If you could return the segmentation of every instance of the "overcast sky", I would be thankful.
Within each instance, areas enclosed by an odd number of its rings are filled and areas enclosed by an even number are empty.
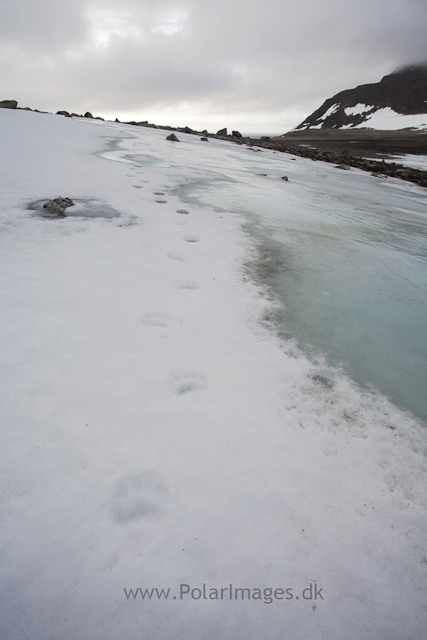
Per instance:
[[[427,60],[427,0],[181,0],[162,1],[142,0],[0,0],[0,99],[17,99],[20,105],[51,111],[65,109],[79,113],[87,111],[109,118],[147,120],[158,123],[212,130],[225,126],[247,132],[282,133],[297,125],[326,99],[339,91],[364,83],[375,82],[401,65]]]

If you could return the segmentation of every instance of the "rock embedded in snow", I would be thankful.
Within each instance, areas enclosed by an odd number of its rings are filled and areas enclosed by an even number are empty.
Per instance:
[[[227,128],[222,128],[224,129],[218,130],[216,135],[221,136],[227,136]]]
[[[233,129],[232,134],[232,136],[237,137],[241,137],[239,138],[243,137],[241,133],[238,131],[234,131]]]
[[[201,137],[200,140],[203,141],[209,141],[207,137]]]
[[[288,181],[288,177],[286,176],[282,176],[281,179],[285,181]]]
[[[67,117],[71,117],[71,115],[68,111],[62,110],[56,112],[57,115],[61,115]]]
[[[70,198],[66,198],[58,197],[44,204],[43,207],[45,209],[50,213],[58,215],[65,215],[66,208],[76,205]]]
[[[18,104],[19,103],[15,100],[3,100],[5,101],[0,101],[0,108],[12,109],[16,109]]]
[[[172,133],[168,136],[167,136],[166,140],[174,141],[178,141],[179,143],[179,140],[176,135]]]
[[[84,115],[84,117],[89,118],[91,118],[92,120],[93,116],[90,112],[86,112]]]

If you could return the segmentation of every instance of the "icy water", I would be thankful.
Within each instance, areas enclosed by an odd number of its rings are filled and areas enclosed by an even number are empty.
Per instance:
[[[187,185],[179,191],[182,200],[243,213],[249,221],[248,229],[259,242],[260,258],[251,265],[260,281],[268,285],[274,295],[284,305],[273,318],[284,338],[294,338],[304,350],[312,355],[323,354],[331,364],[342,366],[361,386],[372,386],[385,394],[396,404],[411,411],[422,420],[427,420],[427,199],[421,190],[402,183],[387,184],[370,176],[317,164],[311,167],[296,160],[294,169],[289,158],[286,163],[291,171],[288,182],[280,183],[280,176],[270,176],[276,162],[271,161],[267,176],[255,177],[252,184],[238,180]]]
[[[247,221],[247,230],[257,242],[259,254],[248,267],[258,282],[268,286],[270,294],[282,304],[271,320],[283,338],[295,340],[301,348],[313,358],[323,355],[331,365],[341,367],[361,385],[379,390],[399,406],[408,409],[424,421],[427,417],[427,191],[397,180],[375,178],[358,170],[344,171],[330,165],[271,152],[262,152],[211,141],[208,145],[182,144],[173,148],[173,161],[179,160],[191,169],[184,183],[173,191],[184,203],[213,208],[222,215],[240,213]],[[129,154],[125,157],[139,165],[141,156]],[[289,181],[280,180],[285,174]]]

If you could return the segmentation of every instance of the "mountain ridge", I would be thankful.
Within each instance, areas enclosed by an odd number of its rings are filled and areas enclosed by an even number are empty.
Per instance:
[[[300,131],[314,129],[335,129],[360,127],[366,124],[369,128],[369,122],[373,115],[380,111],[397,114],[401,116],[402,124],[406,125],[404,116],[415,116],[421,114],[427,114],[427,62],[398,69],[382,78],[378,83],[360,85],[352,89],[343,90],[327,100],[292,131]],[[417,127],[416,120],[411,119],[408,125]]]

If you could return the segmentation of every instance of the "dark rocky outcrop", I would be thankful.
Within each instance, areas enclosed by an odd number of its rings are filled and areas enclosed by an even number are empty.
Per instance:
[[[71,115],[68,111],[62,110],[56,112],[57,115],[61,115],[67,117],[71,117]]]
[[[216,135],[219,136],[227,136],[227,128],[222,128],[224,129],[219,130]]]
[[[5,101],[0,101],[0,108],[12,109],[16,109],[18,104],[19,103],[15,100],[3,100]]]
[[[206,137],[201,137],[200,140],[203,141],[208,141],[210,140]]]
[[[179,141],[179,140],[176,135],[172,133],[168,136],[167,136],[166,140],[175,141]]]
[[[58,197],[54,199],[43,204],[43,208],[50,213],[58,215],[65,215],[65,210],[69,207],[73,206],[76,204],[69,198]]]
[[[84,115],[85,118],[91,118],[92,120],[93,116],[90,112],[86,112]]]
[[[361,125],[367,118],[378,110],[387,107],[401,115],[427,114],[427,65],[418,65],[397,70],[391,74],[383,77],[381,81],[376,83],[361,85],[353,89],[341,91],[331,98],[325,101],[321,107],[315,111],[298,126],[295,131],[313,128],[330,129]],[[353,107],[359,104],[366,105],[367,109],[363,113],[355,114],[346,114],[345,109]]]
[[[236,137],[242,138],[242,134],[238,131],[234,131],[233,129],[232,134],[233,135],[231,136]]]

